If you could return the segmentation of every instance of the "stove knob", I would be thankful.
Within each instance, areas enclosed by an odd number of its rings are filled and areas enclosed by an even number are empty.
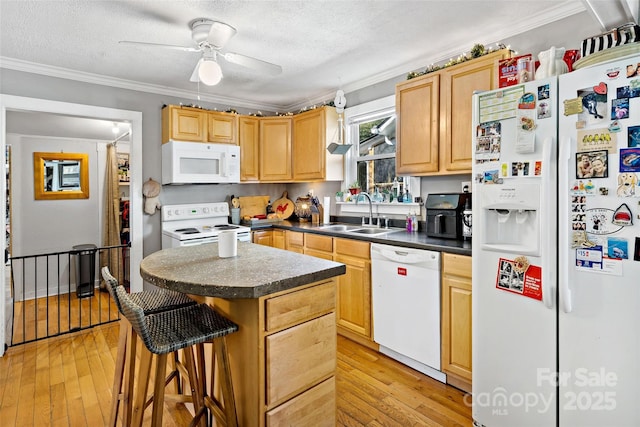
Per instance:
[[[174,212],[175,215],[178,216],[182,213],[181,212],[179,209],[176,209]]]
[[[209,213],[210,209],[208,207],[204,207],[203,209],[203,213]]]
[[[219,206],[215,206],[214,205],[213,210],[215,213],[219,212],[220,208]]]

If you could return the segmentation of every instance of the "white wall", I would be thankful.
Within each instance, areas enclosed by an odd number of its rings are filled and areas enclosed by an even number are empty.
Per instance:
[[[22,256],[67,251],[77,244],[92,244],[102,247],[102,208],[104,201],[105,148],[106,142],[35,136],[8,135],[7,140],[12,146],[12,187],[11,191],[12,221],[11,227],[12,239],[12,256]],[[89,199],[39,200],[34,199],[33,164],[33,152],[50,152],[87,153],[89,158]],[[75,290],[75,273],[69,279],[69,258],[65,256],[51,258],[49,273],[50,295],[68,291],[69,282],[72,290]],[[33,264],[27,266],[25,298],[32,298],[36,295],[43,296],[46,292],[46,278],[44,258],[39,260],[37,291],[33,286],[35,279],[31,276],[36,269]],[[22,300],[22,286],[16,286],[15,299]],[[14,271],[16,284],[22,282],[20,271]]]

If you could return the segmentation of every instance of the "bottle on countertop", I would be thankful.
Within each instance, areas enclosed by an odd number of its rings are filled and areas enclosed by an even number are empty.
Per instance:
[[[399,190],[400,186],[397,177],[394,177],[394,180],[392,186],[392,193],[395,199],[397,199],[399,195]]]
[[[266,208],[266,214],[268,215],[272,213],[274,213],[271,200],[269,200],[267,205]]]

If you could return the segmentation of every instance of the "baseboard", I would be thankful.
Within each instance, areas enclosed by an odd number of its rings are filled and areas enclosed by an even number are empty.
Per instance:
[[[459,389],[468,393],[472,393],[472,383],[468,380],[455,377],[452,373],[447,373],[447,384],[448,384]]]
[[[364,337],[340,326],[337,326],[337,333],[340,335],[377,352],[379,352],[379,345],[371,340]]]

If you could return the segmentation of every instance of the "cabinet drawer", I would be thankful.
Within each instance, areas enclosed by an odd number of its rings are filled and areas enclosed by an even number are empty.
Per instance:
[[[300,232],[286,231],[286,237],[287,245],[290,246],[292,245],[297,246],[303,246],[304,244],[304,233]]]
[[[336,367],[336,352],[337,342],[335,313],[331,313],[266,337],[266,405],[272,407],[309,388],[315,383],[334,375]]]
[[[359,241],[355,240],[347,239],[336,238],[334,242],[335,246],[335,250],[337,254],[347,255],[349,256],[370,259],[370,246],[369,242]]]
[[[305,237],[305,248],[318,250],[320,251],[333,252],[333,238],[328,236],[322,236],[308,233]]]
[[[266,427],[285,426],[283,425],[296,426],[333,427],[336,425],[335,414],[336,401],[335,384],[335,376],[327,380],[298,396],[270,411],[266,415]]]
[[[327,283],[266,300],[265,315],[266,313],[266,328],[267,332],[274,331],[286,327],[294,325],[319,316],[335,309],[335,282],[332,280]]]
[[[469,278],[471,278],[472,274],[472,258],[469,256],[453,254],[443,253],[442,259],[443,265],[443,274],[454,275]]]

